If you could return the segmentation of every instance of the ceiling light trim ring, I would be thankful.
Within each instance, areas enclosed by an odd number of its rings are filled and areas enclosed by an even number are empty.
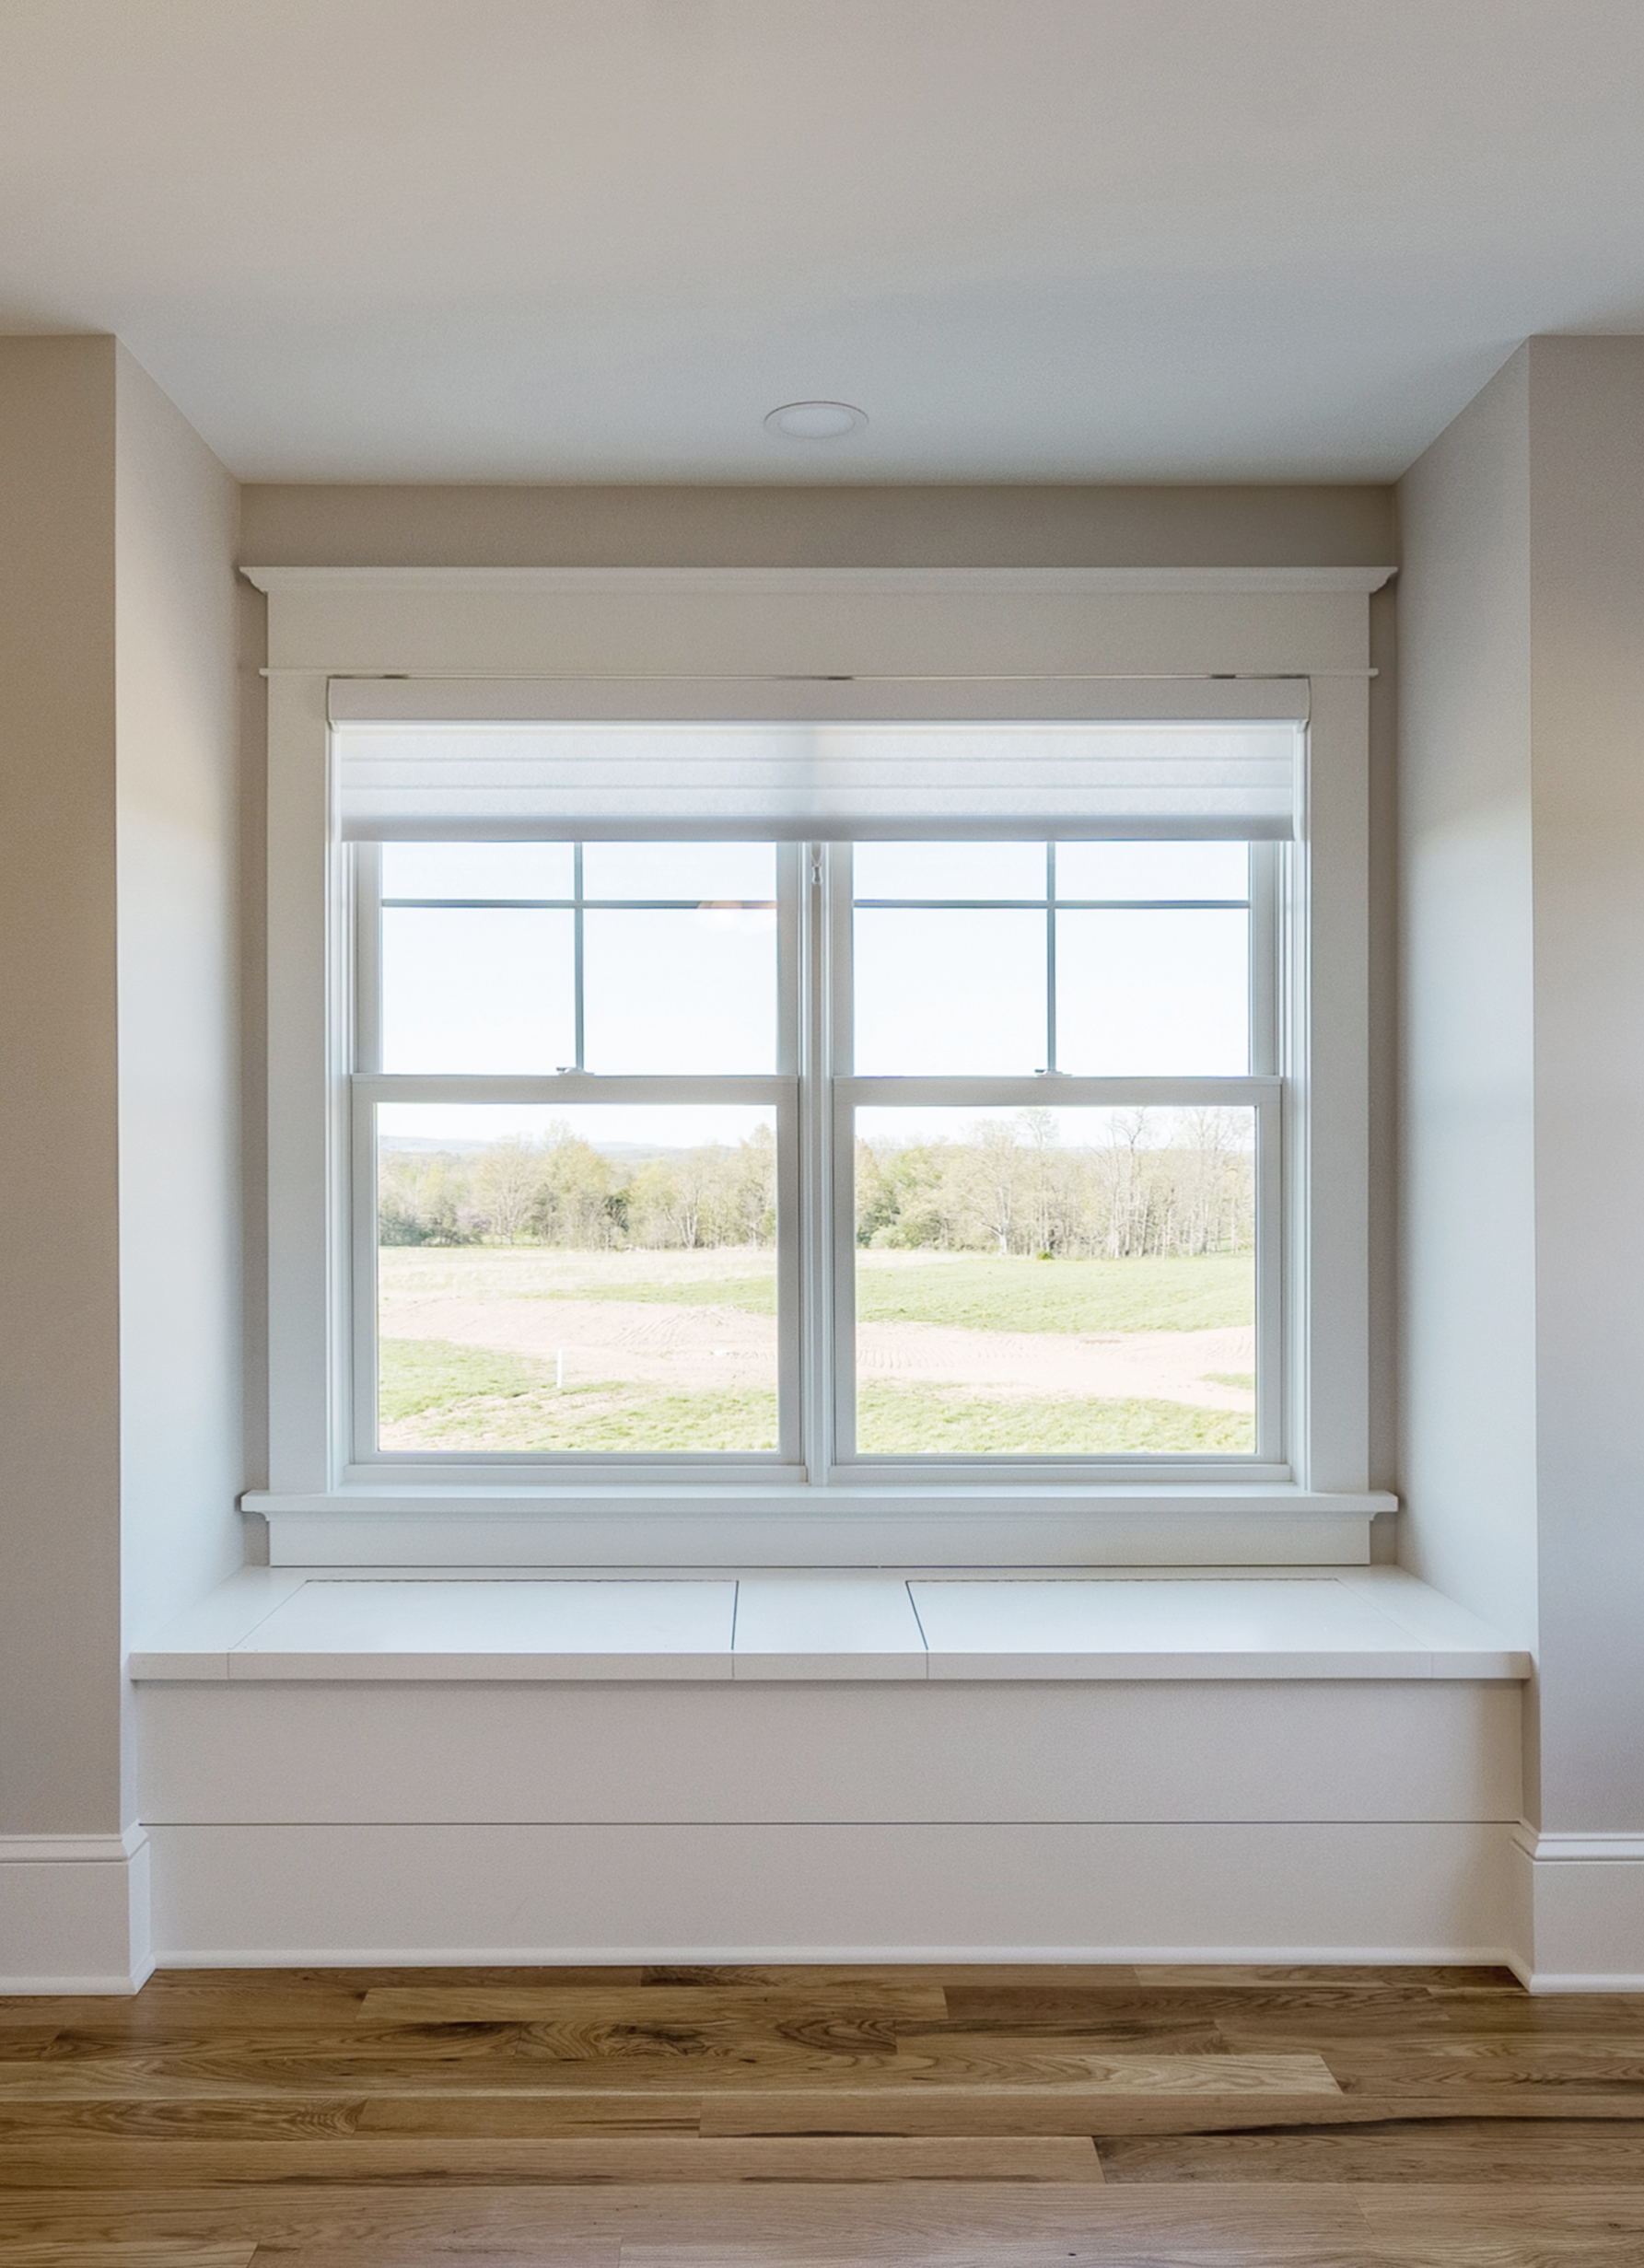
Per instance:
[[[867,427],[869,421],[865,412],[854,405],[837,401],[818,399],[794,401],[774,408],[763,421],[767,431],[782,440],[808,443],[842,439]]]

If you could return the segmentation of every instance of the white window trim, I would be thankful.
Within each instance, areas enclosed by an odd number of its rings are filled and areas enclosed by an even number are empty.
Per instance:
[[[1367,892],[1368,598],[1387,570],[249,570],[269,599],[269,1486],[244,1500],[270,1518],[275,1564],[600,1565],[1256,1564],[1363,1561],[1370,1517],[1395,1501],[1368,1490]],[[1288,1477],[1194,1480],[1111,1470],[1103,1480],[952,1474],[811,1488],[763,1476],[745,1486],[694,1476],[462,1483],[351,1467],[345,1379],[352,1266],[349,1228],[334,1199],[352,1151],[348,1069],[351,944],[344,857],[332,841],[327,681],[354,675],[553,678],[840,676],[1195,680],[1230,675],[1308,680],[1312,745],[1285,943],[1293,1052],[1286,1100]]]

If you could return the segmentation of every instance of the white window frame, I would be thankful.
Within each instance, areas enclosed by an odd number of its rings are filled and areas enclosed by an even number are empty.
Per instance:
[[[1368,1489],[1367,803],[1368,593],[1386,578],[1379,570],[1112,571],[315,570],[249,570],[270,597],[269,1008],[269,1486],[244,1500],[269,1518],[275,1561],[367,1564],[1248,1564],[1363,1560],[1370,1516],[1394,1502]],[[351,1077],[355,930],[348,847],[334,842],[327,691],[334,676],[663,680],[869,677],[899,682],[906,714],[918,715],[916,680],[1054,678],[1148,692],[1157,715],[1211,678],[1306,679],[1310,753],[1281,924],[1288,1060],[1225,1091],[1283,1122],[1265,1145],[1265,1267],[1285,1273],[1285,1332],[1260,1351],[1284,1412],[1289,1455],[1202,1468],[995,1460],[739,1469],[735,1460],[593,1460],[507,1471],[488,1460],[482,1478],[356,1454],[347,1377],[370,1326],[356,1298],[362,1257],[343,1198],[365,1161]],[[816,1208],[831,1215],[836,1269],[847,1273],[854,1246],[843,1183],[849,1155],[819,1080],[787,1198],[817,1238]],[[1169,1082],[1056,1080],[1055,1102],[1172,1099]],[[836,1115],[867,1098],[867,1083],[841,1080],[831,1090]],[[797,1333],[830,1330],[814,1282]],[[826,1442],[833,1413],[810,1409],[808,1438]],[[1286,1164],[1281,1206],[1271,1176],[1281,1146]],[[600,1099],[621,1099],[616,1080],[598,1080]],[[849,923],[839,902],[816,918]]]

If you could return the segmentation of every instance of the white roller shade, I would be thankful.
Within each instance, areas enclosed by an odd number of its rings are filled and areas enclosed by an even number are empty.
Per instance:
[[[331,689],[339,820],[345,840],[715,838],[866,840],[889,837],[1277,838],[1292,833],[1302,737],[1296,685],[1151,686],[1102,705],[1217,708],[1222,715],[1023,715],[1021,710],[1091,705],[1090,686],[898,687],[896,706],[1013,710],[1015,714],[898,717],[836,714],[885,702],[882,687],[805,684],[718,688],[721,715],[703,717],[705,687],[673,687],[676,709],[688,695],[695,718],[631,714],[667,703],[662,689],[582,689],[582,715],[482,715],[472,690],[341,680]],[[571,689],[486,690],[485,705],[546,706],[568,699]],[[734,709],[799,706],[835,715],[736,715]],[[349,715],[351,709],[422,708],[422,715]],[[461,701],[469,715],[435,715]]]

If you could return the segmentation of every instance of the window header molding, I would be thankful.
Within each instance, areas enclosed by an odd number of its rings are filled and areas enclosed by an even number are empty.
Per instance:
[[[1368,592],[1386,581],[1388,568],[1204,569],[481,569],[291,567],[246,571],[269,595],[267,672],[272,683],[356,678],[584,680],[634,686],[641,680],[771,682],[790,678],[868,680],[915,703],[920,692],[1006,699],[1030,682],[1081,699],[1157,698],[1161,688],[1118,680],[1285,679],[1363,680],[1369,674]]]
[[[944,568],[769,568],[593,566],[473,567],[413,566],[311,566],[248,564],[239,572],[263,593],[334,594],[355,590],[626,595],[707,592],[721,596],[778,594],[822,596],[844,592],[907,596],[1056,594],[1073,596],[1237,593],[1241,594],[1370,593],[1382,587],[1397,572],[1394,566]]]

